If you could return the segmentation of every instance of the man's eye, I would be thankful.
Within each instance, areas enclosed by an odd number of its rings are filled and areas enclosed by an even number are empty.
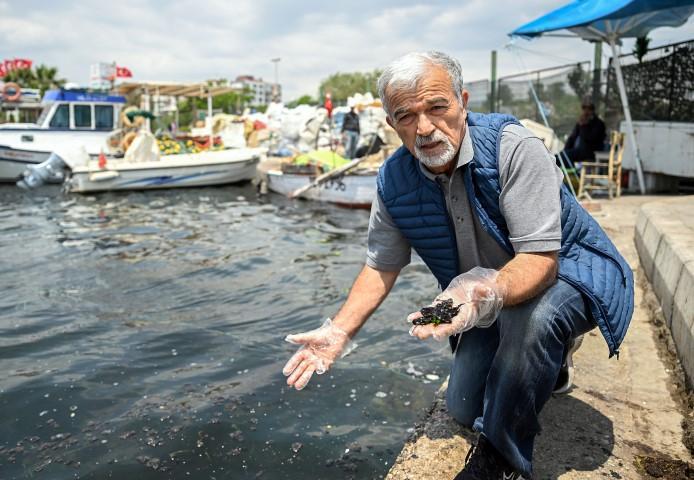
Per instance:
[[[411,123],[411,122],[414,117],[412,114],[407,114],[400,116],[398,119],[398,123],[403,124]]]
[[[432,107],[432,111],[442,111],[447,109],[447,106],[445,105],[437,105]]]

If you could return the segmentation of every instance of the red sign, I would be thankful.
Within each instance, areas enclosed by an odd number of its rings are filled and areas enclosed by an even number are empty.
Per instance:
[[[30,69],[32,65],[32,60],[16,58],[14,59],[5,59],[0,65],[0,77],[4,77],[10,72],[16,70]]]

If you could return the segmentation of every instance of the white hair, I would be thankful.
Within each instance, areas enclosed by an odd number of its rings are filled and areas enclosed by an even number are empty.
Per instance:
[[[436,51],[412,52],[398,58],[386,66],[378,81],[378,93],[386,113],[390,116],[391,114],[388,101],[386,97],[386,89],[390,88],[414,90],[428,68],[434,65],[445,69],[450,79],[453,92],[460,103],[463,103],[462,95],[463,83],[462,69],[459,62],[455,59],[444,53]]]

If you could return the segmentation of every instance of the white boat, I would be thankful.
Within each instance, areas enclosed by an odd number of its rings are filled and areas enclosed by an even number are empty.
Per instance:
[[[312,200],[334,203],[340,205],[355,208],[369,208],[376,194],[377,188],[376,182],[377,170],[366,170],[346,173],[331,179],[304,192],[300,197]],[[300,188],[314,181],[315,176],[299,174],[284,173],[280,170],[270,169],[265,174],[268,189],[277,193],[288,195]]]
[[[66,178],[65,185],[66,190],[80,193],[119,190],[134,190],[208,186],[248,181],[255,178],[257,165],[265,155],[265,149],[257,148],[246,148],[210,150],[200,152],[168,155],[161,155],[156,141],[151,133],[141,130],[135,138],[123,157],[108,157],[94,158],[89,155],[84,148],[75,145],[53,152],[49,159],[39,165],[29,167],[17,185],[29,189],[39,187],[45,183],[60,181]]]
[[[108,159],[104,167],[99,167],[99,160],[91,159],[84,165],[71,167],[71,175],[67,182],[68,191],[81,193],[101,191],[155,189],[178,187],[193,187],[217,185],[247,181],[255,177],[257,165],[261,157],[261,152],[256,149],[245,148],[203,152],[192,154],[182,154],[162,156],[159,160],[143,162],[129,162],[122,159]]]
[[[83,146],[87,153],[92,156],[97,156],[102,152],[108,151],[107,140],[117,126],[121,110],[125,103],[125,97],[121,96],[87,92],[80,90],[50,90],[45,93],[43,100],[44,108],[36,124],[0,124],[0,182],[16,182],[28,166],[42,163],[48,159],[51,153],[75,145]]]

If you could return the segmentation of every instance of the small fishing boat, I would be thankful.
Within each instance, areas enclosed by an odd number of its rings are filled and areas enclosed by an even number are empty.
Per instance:
[[[299,197],[311,200],[333,203],[352,208],[369,208],[376,194],[376,181],[377,169],[384,157],[378,154],[352,161],[347,160],[333,152],[325,150],[316,150],[293,158],[264,162],[259,169],[261,180],[269,190],[292,197]]]
[[[158,160],[142,162],[130,162],[120,159],[109,159],[103,167],[99,167],[99,160],[90,159],[87,164],[71,168],[71,173],[66,184],[67,189],[72,192],[82,193],[118,190],[132,190],[210,186],[242,182],[251,180],[255,177],[257,165],[261,157],[261,151],[245,148],[203,152],[192,154],[184,154],[163,156]]]
[[[25,188],[34,188],[65,177],[65,190],[80,193],[119,190],[134,190],[209,186],[248,181],[255,178],[257,165],[265,155],[265,149],[255,148],[216,149],[192,153],[161,155],[155,139],[149,132],[141,131],[128,149],[124,157],[108,157],[101,155],[97,158],[91,157],[83,147],[66,148],[53,153],[48,160],[36,166],[29,166],[18,186]]]
[[[324,182],[309,189],[302,193],[300,197],[312,200],[334,203],[343,206],[354,208],[369,208],[376,194],[376,179],[377,171],[373,170],[353,171],[329,179]],[[268,189],[281,194],[288,195],[308,185],[316,179],[315,175],[296,174],[284,173],[280,170],[268,170],[266,176]]]

